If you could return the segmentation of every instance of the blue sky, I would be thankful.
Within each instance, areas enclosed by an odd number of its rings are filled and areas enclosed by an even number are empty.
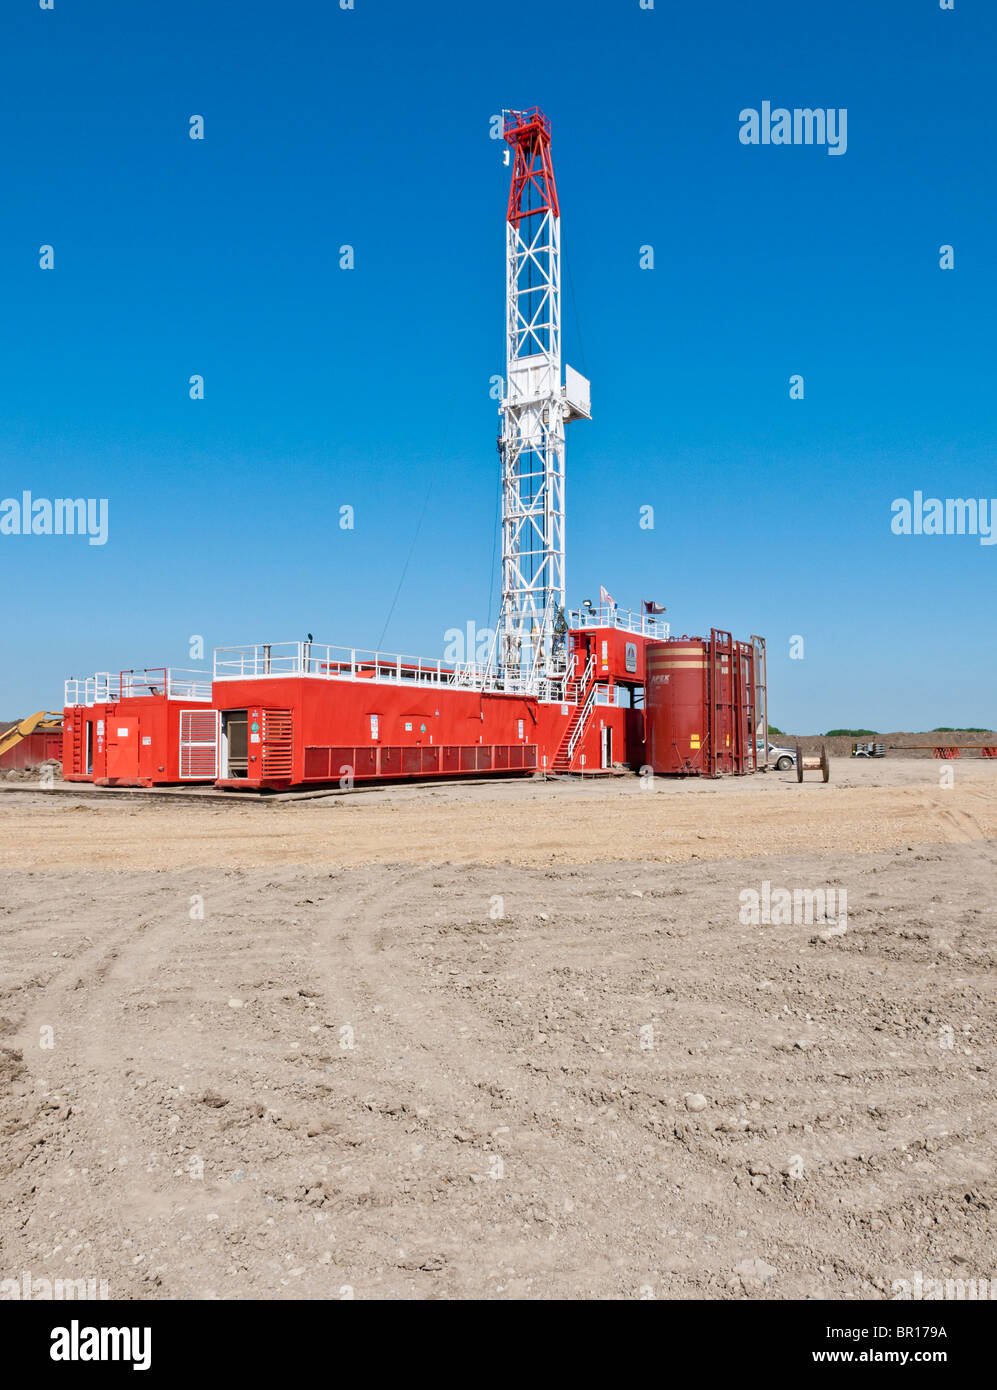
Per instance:
[[[889,526],[895,497],[997,497],[995,104],[997,5],[961,0],[947,13],[933,0],[719,0],[694,4],[541,0],[527,7],[361,0],[344,12],[332,1],[84,0],[5,0],[0,26],[0,450],[0,496],[108,497],[110,536],[103,548],[74,537],[0,536],[0,717],[60,703],[63,676],[142,665],[187,665],[191,634],[212,645],[302,637],[436,656],[450,627],[488,623],[497,496],[496,411],[488,381],[503,369],[504,210],[509,176],[488,124],[501,107],[539,105],[550,115],[562,215],[565,358],[592,378],[593,421],[570,426],[567,455],[567,577],[572,605],[606,585],[622,606],[664,601],[676,634],[720,627],[769,639],[771,718],[786,730],[862,725],[883,730],[997,722],[997,660],[991,635],[997,551],[968,536],[894,537]],[[739,112],[772,104],[848,109],[848,151],[740,144]],[[940,245],[955,246],[955,270],[939,270]],[[188,139],[190,115],[205,117],[205,140]],[[188,399],[191,374],[204,375],[205,400]],[[339,507],[355,507],[355,530],[339,529]],[[343,243],[355,247],[356,269],[338,268]],[[39,270],[41,245],[55,247],[55,269]],[[804,375],[805,399],[790,400],[789,378]],[[654,246],[654,270],[639,269],[640,246]],[[655,529],[637,526],[645,504],[655,507]],[[792,636],[804,637],[804,660],[788,658]]]

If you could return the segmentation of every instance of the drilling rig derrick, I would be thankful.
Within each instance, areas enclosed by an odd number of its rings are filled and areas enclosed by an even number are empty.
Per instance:
[[[520,684],[562,675],[567,667],[565,600],[565,422],[577,418],[590,418],[589,381],[569,367],[562,379],[560,211],[551,158],[550,122],[541,110],[503,112],[504,136],[513,154],[506,238],[506,369],[499,441],[502,503],[502,604],[498,629],[498,667],[505,679]]]

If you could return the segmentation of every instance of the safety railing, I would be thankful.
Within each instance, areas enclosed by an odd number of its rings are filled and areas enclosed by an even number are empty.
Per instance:
[[[611,605],[601,605],[572,610],[568,616],[570,629],[611,627],[660,640],[668,639],[670,625],[657,616],[620,609]]]
[[[214,654],[214,676],[216,680],[246,679],[273,676],[315,676],[329,679],[370,680],[474,687],[484,674],[485,667],[476,663],[445,663],[441,660],[429,661],[405,655],[334,646],[308,641],[258,644],[216,648]]]
[[[161,668],[121,672],[121,698],[165,695],[171,699],[181,699],[197,701],[210,701],[212,693],[212,682],[210,674],[202,671],[177,668]]]
[[[173,668],[146,668],[117,673],[99,672],[85,678],[71,678],[64,682],[64,706],[91,706],[102,703],[113,703],[123,699],[163,696],[167,698],[204,702],[210,702],[212,695],[212,681],[208,672]]]
[[[577,679],[570,675],[566,682],[566,691],[572,702],[577,703],[578,698],[587,691],[595,669],[595,656],[593,652],[589,657],[581,678]]]
[[[503,113],[503,133],[510,133],[533,124],[539,124],[546,134],[550,137],[551,131],[550,120],[540,108],[535,107],[520,111],[507,108]]]
[[[569,764],[573,759],[576,748],[586,730],[589,718],[596,703],[599,692],[607,690],[604,685],[594,684],[590,689],[574,729],[569,740],[568,751]]]
[[[118,700],[120,693],[120,675],[107,672],[98,672],[93,675],[81,679],[75,678],[67,679],[64,684],[64,706],[86,706]]]
[[[221,681],[300,676],[333,680],[360,681],[533,695],[543,700],[575,703],[578,697],[567,695],[568,675],[553,676],[536,673],[514,676],[495,669],[493,655],[486,663],[430,661],[414,657],[307,642],[262,643],[214,649],[214,680]]]

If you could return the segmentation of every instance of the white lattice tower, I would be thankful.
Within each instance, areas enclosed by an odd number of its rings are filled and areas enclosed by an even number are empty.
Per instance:
[[[504,112],[504,137],[513,149],[514,160],[507,219],[506,369],[500,441],[502,476],[502,606],[500,615],[498,664],[506,678],[531,680],[563,672],[565,665],[565,442],[564,425],[568,419],[589,416],[588,383],[569,367],[567,392],[562,381],[560,216],[550,152],[550,123],[540,110]]]

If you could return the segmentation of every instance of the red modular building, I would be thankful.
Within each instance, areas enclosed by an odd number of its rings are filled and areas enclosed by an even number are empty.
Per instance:
[[[566,638],[569,659],[564,677],[519,683],[513,678],[492,675],[489,666],[443,663],[304,642],[221,648],[216,651],[212,703],[218,712],[218,785],[229,788],[275,788],[312,783],[466,775],[609,770],[615,765],[637,767],[643,763],[643,694],[647,648],[668,631],[653,618],[606,609],[575,614]]]
[[[217,715],[211,704],[210,673],[157,668],[114,674],[103,672],[83,680],[67,680],[63,718],[63,775],[66,780],[118,786],[144,786],[191,781],[214,781],[217,776]]]
[[[67,681],[63,723],[63,766],[65,779],[121,786],[202,782],[228,789],[263,790],[326,784],[539,773],[595,773],[650,765],[656,773],[716,776],[751,771],[764,764],[754,734],[764,716],[764,642],[737,642],[714,629],[710,639],[671,639],[659,619],[608,608],[575,612],[565,637],[567,674],[517,689],[515,680],[473,663],[444,663],[302,642],[217,649],[214,674],[159,668]]]

